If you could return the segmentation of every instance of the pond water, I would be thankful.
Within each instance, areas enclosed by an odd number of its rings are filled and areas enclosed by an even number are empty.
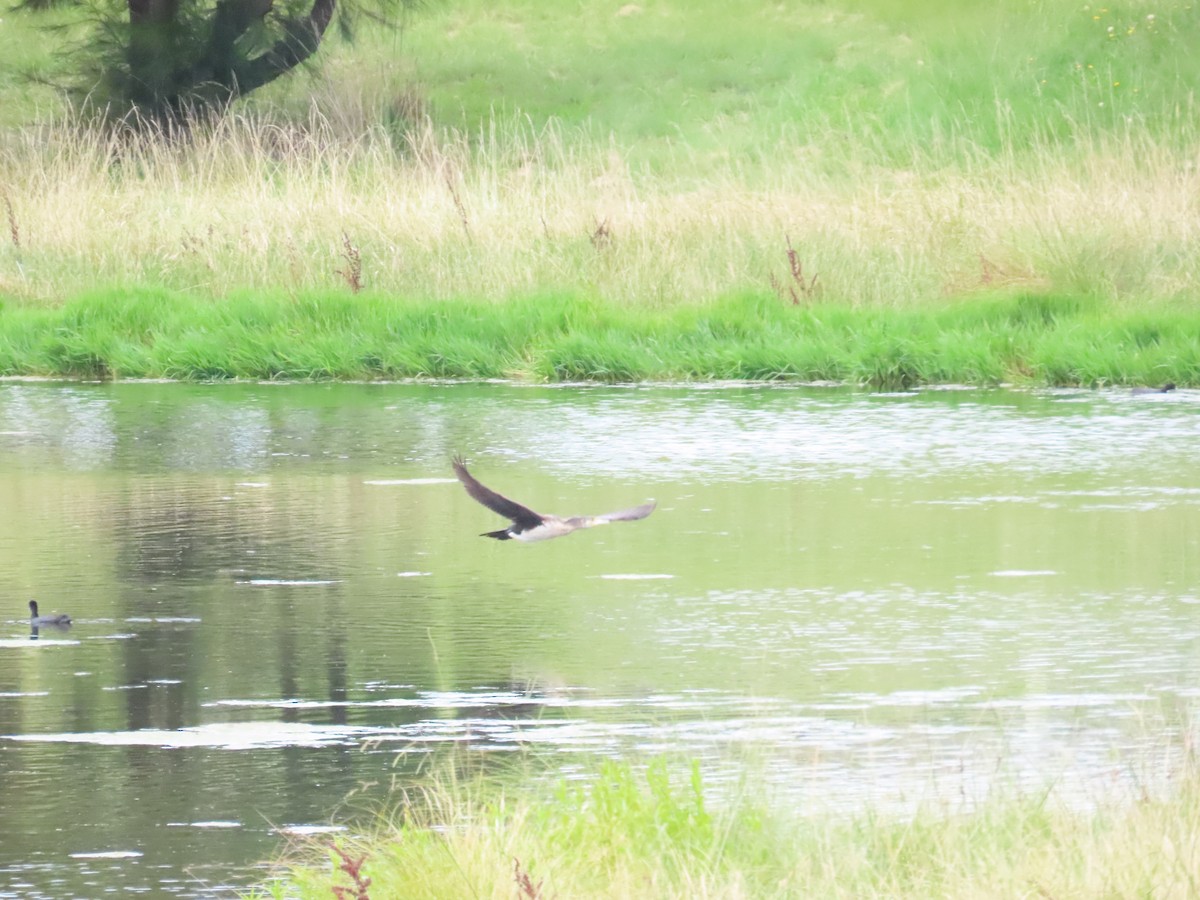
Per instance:
[[[751,760],[798,803],[826,811],[983,796],[994,784],[1055,788],[1083,804],[1111,791],[1162,788],[1180,763],[1200,685],[1200,394],[933,391],[888,395],[799,387],[532,387],[505,385],[97,385],[7,382],[0,394],[0,897],[95,897],[109,892],[214,898],[257,879],[290,833],[337,827],[361,799],[376,801],[447,745],[510,759],[519,750],[551,772],[571,772],[593,754],[682,752],[701,760],[717,787]],[[483,482],[536,509],[563,514],[603,512],[658,499],[652,517],[530,546],[478,537],[504,522],[464,494],[448,464],[459,450]],[[29,629],[27,599],[75,617],[70,630]]]

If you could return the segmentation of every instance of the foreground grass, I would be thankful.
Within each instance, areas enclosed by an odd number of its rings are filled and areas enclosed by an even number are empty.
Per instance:
[[[708,379],[836,381],[889,389],[936,383],[1061,385],[1200,384],[1200,310],[1187,308],[1115,309],[1104,301],[1038,293],[1003,294],[915,309],[857,308],[835,304],[795,305],[769,293],[732,295],[705,305],[665,309],[630,307],[572,295],[549,295],[506,301],[411,301],[334,292],[299,295],[243,294],[217,301],[158,291],[98,292],[52,309],[13,303],[0,308],[0,375],[65,375],[102,378],[275,379],[513,378],[547,382],[582,380],[617,382]]]
[[[1085,812],[1070,810],[1045,797],[993,797],[970,812],[927,807],[910,816],[868,812],[846,816],[814,815],[771,807],[747,784],[737,796],[718,802],[709,797],[696,768],[678,771],[659,759],[646,769],[606,762],[588,781],[561,781],[549,795],[515,797],[495,788],[450,781],[408,801],[400,816],[366,837],[313,845],[297,856],[282,879],[254,894],[258,897],[323,898],[337,895],[363,898],[554,897],[590,898],[945,897],[1195,897],[1200,882],[1200,793],[1195,778],[1187,778],[1166,798],[1102,804]]]

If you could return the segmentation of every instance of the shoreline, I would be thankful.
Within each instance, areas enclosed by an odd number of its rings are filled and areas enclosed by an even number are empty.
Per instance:
[[[746,383],[824,384],[883,390],[952,385],[974,388],[1021,387],[1195,386],[1200,383],[1200,310],[1158,304],[1141,308],[1070,294],[1015,292],[965,296],[910,309],[825,303],[792,306],[766,293],[745,292],[690,305],[646,309],[565,292],[502,300],[426,300],[332,291],[301,294],[245,292],[217,300],[152,288],[93,291],[54,307],[11,301],[0,303],[0,376],[166,381],[490,381],[539,384]]]

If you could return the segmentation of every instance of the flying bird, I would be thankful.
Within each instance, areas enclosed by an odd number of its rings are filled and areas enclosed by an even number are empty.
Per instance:
[[[511,520],[512,524],[505,528],[479,535],[501,540],[516,540],[526,542],[540,541],[567,535],[574,531],[614,522],[639,520],[649,516],[657,506],[654,501],[629,509],[597,516],[575,516],[565,518],[548,514],[539,514],[487,488],[469,473],[462,456],[456,456],[453,461],[454,472],[472,498],[498,514]]]
[[[32,626],[43,626],[47,625],[56,626],[66,626],[70,625],[72,621],[69,615],[65,614],[39,615],[38,608],[38,604],[36,600],[30,600],[28,604],[31,612],[30,621]]]

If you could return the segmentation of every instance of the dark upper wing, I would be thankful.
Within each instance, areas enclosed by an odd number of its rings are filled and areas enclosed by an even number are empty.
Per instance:
[[[469,495],[478,502],[495,512],[526,528],[530,528],[540,524],[543,520],[539,514],[517,503],[506,498],[483,485],[468,472],[464,460],[460,457],[454,457],[453,466],[456,476],[463,484]]]
[[[651,501],[638,507],[606,514],[594,517],[596,520],[606,522],[629,521],[642,519],[650,515],[656,507],[656,501]]]

